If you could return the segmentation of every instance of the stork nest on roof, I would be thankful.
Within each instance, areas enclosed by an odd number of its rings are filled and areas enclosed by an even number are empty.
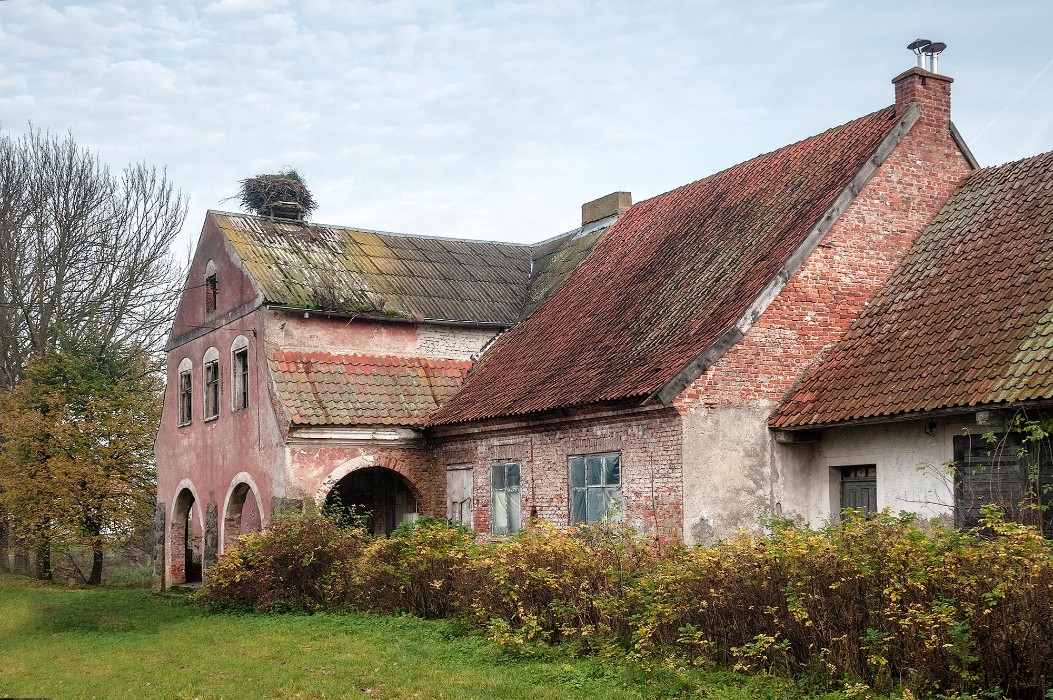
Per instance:
[[[299,218],[307,216],[318,206],[302,178],[294,169],[290,168],[273,174],[262,174],[241,180],[238,200],[241,206],[260,215],[288,218],[290,209],[298,210]]]

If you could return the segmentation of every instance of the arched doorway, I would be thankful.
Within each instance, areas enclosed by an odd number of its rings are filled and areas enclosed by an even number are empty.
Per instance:
[[[417,520],[417,499],[409,482],[397,472],[383,467],[367,467],[350,472],[336,483],[326,496],[324,508],[330,512],[361,522],[367,530],[377,535],[388,535],[402,522]]]
[[[223,524],[223,551],[234,545],[239,535],[260,532],[262,528],[262,515],[258,496],[250,483],[246,480],[235,483],[228,495]]]
[[[170,530],[170,565],[169,576],[171,585],[202,582],[201,562],[202,558],[202,543],[203,523],[199,522],[200,518],[195,515],[196,500],[192,491],[188,488],[183,488],[176,498]]]

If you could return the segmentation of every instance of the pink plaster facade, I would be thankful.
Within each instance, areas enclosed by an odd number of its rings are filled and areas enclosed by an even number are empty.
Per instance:
[[[414,495],[417,513],[440,514],[445,495],[419,430],[405,430],[394,440],[312,432],[308,437],[292,424],[274,393],[267,363],[268,353],[278,349],[457,359],[468,359],[492,339],[496,329],[434,325],[341,317],[269,306],[216,225],[206,219],[170,337],[163,414],[155,445],[158,473],[158,517],[163,546],[158,548],[157,576],[166,587],[187,582],[187,532],[193,559],[202,562],[206,579],[208,566],[242,534],[266,528],[277,510],[300,506],[306,499],[321,503],[334,483],[354,470],[379,467],[399,475]],[[234,347],[247,347],[249,362],[248,407],[236,409]],[[214,358],[219,362],[218,416],[205,418],[205,361]],[[189,365],[192,386],[190,422],[180,424],[180,368]],[[207,278],[216,275],[215,310],[207,310]]]

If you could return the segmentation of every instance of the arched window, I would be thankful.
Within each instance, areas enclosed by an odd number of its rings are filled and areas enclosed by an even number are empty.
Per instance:
[[[248,339],[240,334],[233,342],[231,348],[231,392],[232,410],[237,411],[248,408],[249,404],[249,358]]]
[[[178,396],[178,425],[182,426],[190,424],[192,420],[192,361],[188,358],[183,358],[178,367],[178,382],[177,386]]]
[[[217,278],[216,267],[213,261],[209,260],[206,266],[204,285],[204,306],[206,314],[213,314],[217,309],[218,279]]]
[[[207,421],[218,418],[219,414],[220,377],[219,358],[219,352],[215,347],[211,347],[206,352],[203,358],[203,380],[204,390],[203,419]]]

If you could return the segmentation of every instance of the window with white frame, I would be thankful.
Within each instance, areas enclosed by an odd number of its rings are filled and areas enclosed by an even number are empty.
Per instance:
[[[491,530],[493,534],[504,535],[513,534],[521,528],[521,507],[520,464],[512,462],[491,464]]]
[[[203,417],[206,421],[219,417],[219,385],[220,379],[219,352],[214,348],[209,348],[204,357],[203,362],[204,375],[203,379],[204,389]]]
[[[191,360],[185,357],[180,363],[178,370],[178,425],[182,426],[190,424],[192,420],[192,397],[193,393],[192,384],[192,373],[193,369]]]
[[[231,389],[232,409],[236,411],[248,408],[249,404],[249,365],[248,342],[246,336],[238,336],[232,345],[231,356]]]
[[[620,453],[614,452],[571,456],[568,461],[570,494],[570,524],[587,524],[606,523],[617,519],[621,501]]]

